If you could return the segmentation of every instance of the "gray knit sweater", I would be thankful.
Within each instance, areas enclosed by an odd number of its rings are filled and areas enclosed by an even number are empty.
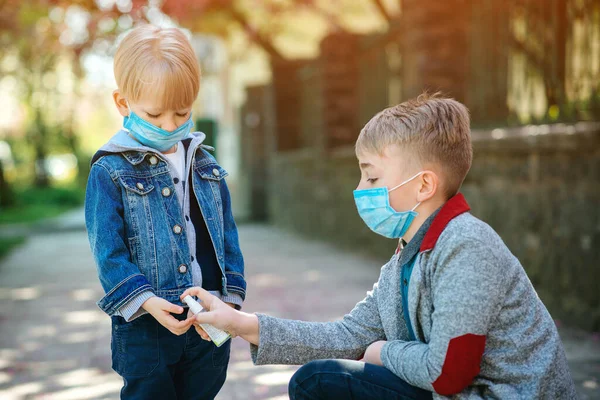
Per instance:
[[[252,360],[257,364],[302,364],[311,360],[331,358],[360,359],[370,343],[386,339],[381,355],[384,366],[409,384],[434,392],[433,397],[438,399],[448,396],[459,399],[496,398],[505,399],[574,399],[576,394],[562,345],[552,318],[537,295],[520,263],[511,253],[493,229],[467,212],[469,208],[461,194],[451,199],[421,227],[416,236],[383,267],[378,281],[364,299],[340,321],[321,323],[286,320],[259,314],[260,346],[251,346]],[[404,317],[401,287],[407,284],[409,321],[416,340],[410,340],[409,329]],[[409,280],[401,280],[402,269],[413,265]]]

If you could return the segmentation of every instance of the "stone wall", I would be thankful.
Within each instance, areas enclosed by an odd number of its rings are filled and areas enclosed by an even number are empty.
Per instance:
[[[515,40],[510,19],[518,17],[521,7],[506,7],[505,1],[439,0],[427,1],[407,0],[402,3],[401,19],[391,21],[389,31],[363,36],[337,32],[323,39],[320,56],[312,60],[277,60],[272,63],[273,81],[265,87],[248,90],[247,106],[242,112],[244,171],[252,218],[269,220],[282,227],[354,250],[363,250],[379,256],[382,262],[392,254],[397,243],[371,234],[356,213],[352,193],[358,182],[359,172],[352,146],[362,126],[380,109],[418,95],[425,89],[443,92],[464,102],[470,109],[474,127],[514,125],[520,96],[529,96],[529,80],[519,81],[524,93],[510,93],[509,67]],[[600,264],[600,123],[580,123],[575,125],[546,125],[508,129],[479,130],[473,133],[475,156],[474,163],[463,189],[476,215],[491,224],[523,263],[533,283],[555,317],[589,329],[600,330],[600,292],[596,290]],[[598,104],[594,94],[589,102],[579,101],[563,107],[553,103],[546,92],[547,107],[554,105],[553,121],[595,120],[594,113],[569,113],[570,108]],[[544,68],[564,61],[564,55],[551,53]],[[545,88],[555,87],[555,79],[543,74],[534,79],[546,79]],[[528,1],[533,10],[541,3]]]
[[[473,166],[462,189],[472,208],[473,214],[490,224],[501,236],[511,250],[521,261],[538,293],[555,318],[591,330],[600,330],[600,292],[597,288],[600,277],[600,123],[580,123],[575,125],[551,125],[473,132],[475,156]],[[359,172],[353,149],[347,147],[330,152],[305,149],[299,151],[273,154],[269,160],[270,178],[268,189],[269,219],[274,225],[295,231],[317,240],[326,240],[348,249],[366,251],[381,258],[382,262],[392,254],[396,243],[371,233],[358,216],[353,202],[352,191],[358,183]]]

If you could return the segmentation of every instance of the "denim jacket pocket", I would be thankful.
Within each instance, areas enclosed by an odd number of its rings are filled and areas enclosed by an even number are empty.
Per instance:
[[[228,175],[227,171],[217,164],[212,163],[204,165],[197,167],[198,173],[202,179],[207,180],[216,181],[220,181]]]
[[[130,192],[140,195],[146,195],[152,191],[154,187],[150,178],[144,178],[133,176],[120,176],[119,179],[122,185]]]

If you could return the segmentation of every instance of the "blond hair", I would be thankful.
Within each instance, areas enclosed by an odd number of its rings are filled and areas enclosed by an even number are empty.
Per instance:
[[[127,34],[117,48],[114,59],[114,74],[119,89],[124,97],[130,101],[136,102],[142,99],[150,98],[159,102],[162,109],[179,109],[191,106],[198,94],[200,81],[200,66],[190,43],[182,31],[176,28],[161,28],[148,24],[144,24],[137,27]]]
[[[361,131],[356,143],[356,155],[367,153],[382,155],[388,146],[396,144],[402,148],[410,161],[417,163],[420,169],[430,163],[438,164],[444,179],[441,184],[443,192],[447,199],[458,192],[471,166],[473,155],[470,134],[470,121],[468,109],[462,103],[450,98],[444,98],[438,92],[432,95],[425,93],[418,97],[381,111],[370,120]]]

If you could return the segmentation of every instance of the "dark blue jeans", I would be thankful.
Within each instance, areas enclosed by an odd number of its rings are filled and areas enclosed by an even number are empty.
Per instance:
[[[123,377],[124,385],[121,391],[121,399],[207,400],[214,399],[225,381],[230,352],[230,340],[218,348],[213,343],[202,340],[193,327],[185,334],[178,336],[173,334],[157,322],[151,315],[147,314],[127,323],[122,317],[112,317],[112,353],[113,369]],[[178,319],[185,319],[188,310],[181,315],[172,314]]]
[[[289,395],[291,400],[329,400],[346,399],[377,400],[432,399],[432,392],[427,391],[410,385],[384,367],[358,361],[344,360],[317,360],[309,363],[300,368],[292,377],[289,384]]]

